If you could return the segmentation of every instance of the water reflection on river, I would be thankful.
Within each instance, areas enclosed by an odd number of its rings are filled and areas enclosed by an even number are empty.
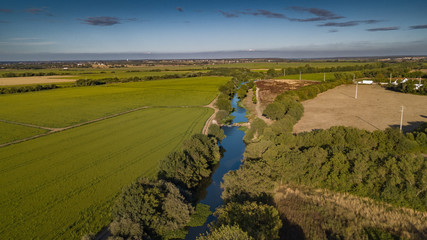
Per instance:
[[[222,190],[220,184],[224,175],[228,172],[239,168],[242,160],[245,149],[245,145],[243,141],[244,132],[235,127],[224,126],[223,128],[226,138],[222,141],[221,145],[225,150],[218,167],[212,175],[212,180],[209,186],[207,187],[205,197],[199,202],[210,206],[210,209],[213,213],[217,207],[223,204],[221,197]],[[203,226],[190,228],[189,232],[185,239],[190,240],[194,240],[201,233],[208,231],[208,225],[216,219],[211,214]],[[246,111],[244,108],[237,106],[238,99],[235,95],[232,101],[232,105],[235,110],[231,115],[235,117],[232,123],[243,122],[247,122],[247,118],[245,117]]]

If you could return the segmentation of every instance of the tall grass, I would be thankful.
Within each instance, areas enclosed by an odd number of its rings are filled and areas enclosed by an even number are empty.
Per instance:
[[[292,229],[292,225],[297,223],[301,228],[299,233],[310,239],[326,239],[328,236],[328,232],[333,232],[347,239],[369,239],[369,233],[375,232],[387,235],[391,238],[395,235],[407,239],[424,239],[427,235],[427,213],[405,208],[398,208],[386,203],[374,201],[372,199],[359,197],[349,194],[332,192],[324,189],[317,189],[309,188],[301,185],[297,186],[283,185],[276,190],[275,201],[280,211],[284,216],[290,228],[288,234]]]

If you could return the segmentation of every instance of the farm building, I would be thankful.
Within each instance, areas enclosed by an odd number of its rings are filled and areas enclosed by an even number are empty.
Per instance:
[[[359,81],[358,84],[362,84],[371,85],[373,84],[373,80],[361,80],[363,81]]]

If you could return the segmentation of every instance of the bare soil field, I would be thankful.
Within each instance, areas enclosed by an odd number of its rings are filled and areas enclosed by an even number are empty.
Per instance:
[[[66,75],[62,75],[60,76],[44,76],[24,77],[18,77],[4,78],[0,78],[0,86],[8,86],[19,85],[40,84],[52,83],[69,82],[74,82],[77,80],[75,79],[62,79],[66,77],[71,77]]]
[[[278,79],[274,80],[260,80],[255,83],[258,89],[258,101],[260,104],[263,111],[267,105],[273,102],[277,95],[285,91],[298,89],[304,86],[316,84],[321,83],[316,81],[301,80],[282,79]]]
[[[404,106],[403,127],[403,131],[410,131],[417,127],[422,122],[427,121],[427,96],[416,95],[400,93],[389,91],[377,85],[359,85],[358,90],[358,98],[355,99],[356,85],[343,85],[320,94],[315,98],[302,103],[304,107],[304,115],[300,121],[294,126],[294,132],[296,133],[318,129],[326,129],[338,125],[355,127],[371,131],[391,127],[399,127],[401,114],[401,107]]]

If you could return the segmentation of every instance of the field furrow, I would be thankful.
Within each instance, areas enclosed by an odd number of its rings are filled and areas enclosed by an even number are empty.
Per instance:
[[[95,232],[111,220],[109,208],[122,187],[141,175],[152,176],[157,173],[157,162],[177,147],[184,138],[201,130],[205,121],[213,113],[210,108],[164,108],[146,109],[40,138],[0,149],[0,168],[2,172],[0,179],[0,212],[0,226],[2,238],[27,238],[70,239],[90,231]]]

